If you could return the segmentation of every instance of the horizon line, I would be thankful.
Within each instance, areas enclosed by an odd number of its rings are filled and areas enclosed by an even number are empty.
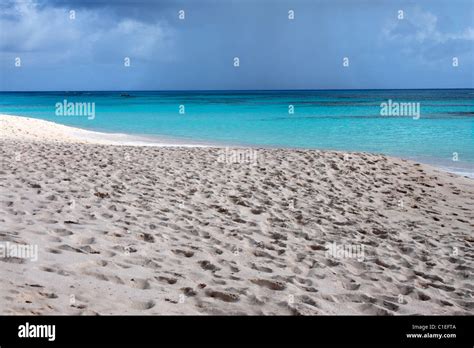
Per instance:
[[[455,88],[378,88],[368,88],[346,89],[343,88],[339,89],[270,89],[216,89],[217,90],[209,89],[195,89],[191,90],[181,89],[159,90],[151,89],[144,89],[128,90],[124,89],[110,90],[28,90],[6,91],[0,91],[0,93],[55,93],[59,92],[63,93],[78,92],[303,92],[326,91],[403,91],[414,90],[412,91],[421,90],[474,90],[474,87],[457,87]]]

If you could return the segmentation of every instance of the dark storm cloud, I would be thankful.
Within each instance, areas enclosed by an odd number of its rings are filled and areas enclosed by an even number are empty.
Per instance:
[[[69,10],[99,10],[107,12],[112,16],[120,18],[131,18],[140,21],[149,22],[153,22],[175,13],[184,7],[188,7],[192,4],[186,1],[140,0],[135,1],[131,0],[40,0],[37,5],[41,8],[61,8]]]
[[[250,89],[379,88],[473,87],[474,26],[472,22],[473,0],[459,0],[451,7],[448,0],[391,1],[347,0],[219,0],[142,1],[82,0],[8,0],[0,2],[0,90],[47,89]],[[455,55],[461,64],[455,71],[449,62]],[[351,66],[346,69],[342,67],[342,57],[350,57]],[[22,61],[22,69],[15,68],[13,62],[19,56]],[[186,10],[186,20],[178,19],[178,10]],[[237,70],[233,65],[233,57],[239,57],[241,64]],[[405,18],[402,22],[396,17],[400,9],[404,10]],[[295,10],[295,20],[288,20],[289,9]],[[124,68],[125,57],[131,58],[131,67]],[[70,19],[70,10],[75,10],[75,20]]]

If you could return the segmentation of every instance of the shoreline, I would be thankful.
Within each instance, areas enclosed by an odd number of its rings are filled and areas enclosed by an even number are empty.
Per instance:
[[[450,173],[469,178],[474,179],[474,164],[462,162],[462,166],[456,167],[448,165],[448,161],[441,162],[433,159],[412,157],[394,156],[368,152],[324,149],[301,148],[295,147],[264,146],[215,143],[200,141],[187,140],[163,136],[153,136],[135,135],[123,133],[112,133],[89,130],[65,125],[37,118],[4,114],[0,114],[0,136],[5,139],[13,139],[31,141],[38,141],[76,143],[82,143],[102,145],[124,146],[165,147],[191,147],[242,148],[281,149],[303,151],[326,151],[342,153],[364,153],[384,156],[406,160],[431,166],[444,172]]]
[[[102,145],[127,146],[145,146],[168,147],[207,147],[212,145],[192,141],[184,142],[177,139],[154,137],[137,136],[123,133],[110,133],[88,130],[76,127],[72,127],[41,119],[23,116],[0,114],[0,136],[4,139],[11,139],[28,141],[78,143]]]

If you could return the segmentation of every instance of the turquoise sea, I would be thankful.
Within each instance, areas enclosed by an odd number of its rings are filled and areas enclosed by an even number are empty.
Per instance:
[[[360,151],[379,153],[417,160],[465,173],[474,172],[474,89],[454,89],[450,90],[365,90],[291,91],[219,91],[165,92],[143,91],[79,92],[0,92],[0,113],[38,118],[90,130],[114,133],[123,133],[151,138],[169,137],[185,141],[195,141],[216,144],[243,145]],[[56,115],[56,104],[66,102],[95,103],[95,117]],[[419,103],[420,111],[419,119],[413,115],[397,116],[381,116],[381,104],[390,101],[398,103]],[[289,113],[291,104],[295,113]]]

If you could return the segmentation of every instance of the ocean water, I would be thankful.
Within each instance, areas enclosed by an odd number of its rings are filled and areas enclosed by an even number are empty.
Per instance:
[[[308,91],[172,92],[131,91],[123,92],[0,92],[0,113],[38,118],[90,130],[114,133],[122,133],[150,137],[169,137],[183,140],[219,144],[345,150],[379,153],[417,160],[444,167],[455,168],[459,172],[472,172],[474,168],[474,89],[457,90],[358,90]],[[95,117],[79,116],[62,116],[56,114],[56,104],[66,102],[95,103]],[[398,115],[381,115],[381,104],[390,100],[394,103],[419,103],[420,114]],[[294,113],[290,113],[289,105],[294,106]]]

